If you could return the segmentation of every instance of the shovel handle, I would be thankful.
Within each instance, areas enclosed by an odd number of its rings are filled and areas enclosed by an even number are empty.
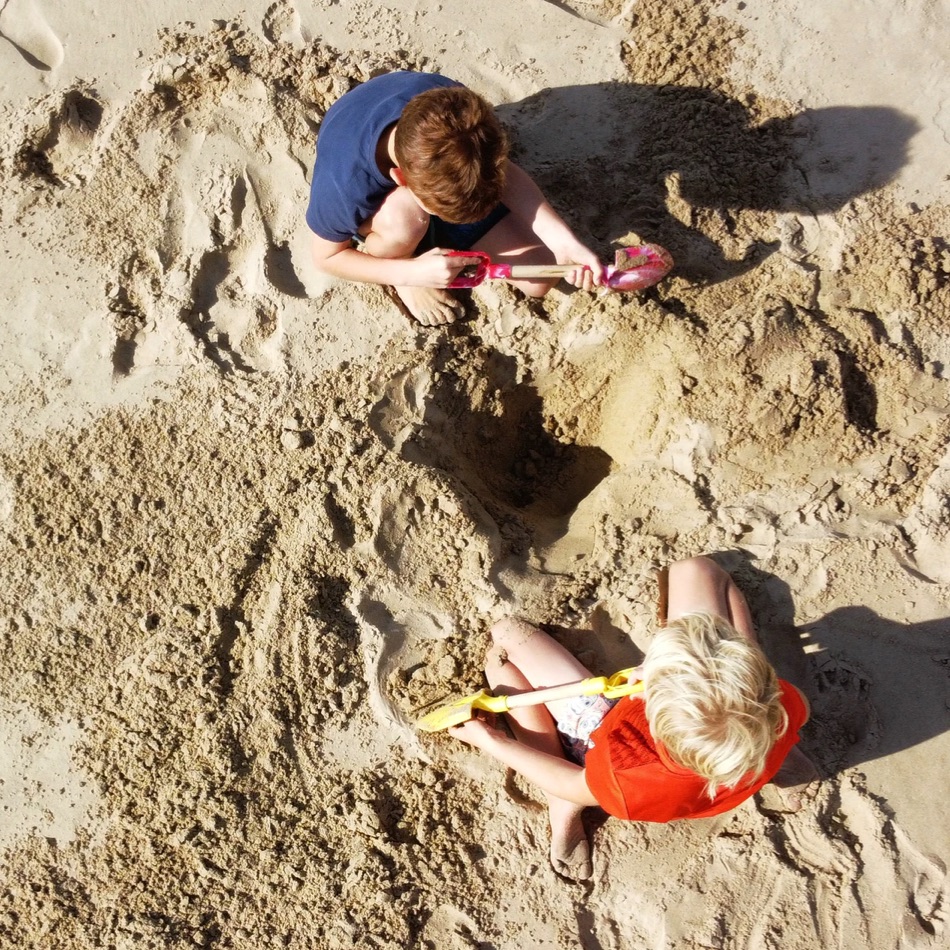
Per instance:
[[[513,279],[560,278],[582,265],[514,265],[506,263],[492,263],[488,255],[481,251],[466,251],[446,250],[444,256],[463,258],[472,263],[467,263],[447,286],[451,288],[469,288],[478,286],[487,279]]]
[[[612,686],[615,690],[620,684],[612,682],[616,677],[607,677],[601,676],[587,678],[580,681],[504,697],[507,709],[511,709],[589,695],[605,694]],[[641,683],[636,683],[623,690],[623,692],[637,692]]]
[[[562,265],[551,264],[553,265],[502,265],[506,272],[503,276],[514,280],[562,277],[582,267],[578,264]]]
[[[478,286],[487,279],[511,279],[516,280],[560,278],[583,266],[576,264],[551,264],[541,265],[493,263],[486,252],[475,250],[464,251],[444,250],[443,254],[448,257],[464,258],[466,262],[447,286],[451,288],[472,288]],[[669,272],[673,265],[672,259],[667,251],[658,245],[647,244],[618,249],[616,264],[601,268],[601,275],[607,287],[614,290],[629,291],[641,290],[653,285]]]

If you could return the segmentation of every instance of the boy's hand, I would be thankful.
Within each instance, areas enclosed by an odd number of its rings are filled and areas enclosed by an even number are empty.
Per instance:
[[[411,260],[413,275],[411,279],[403,282],[406,286],[414,286],[438,288],[446,288],[452,283],[460,271],[465,267],[479,264],[479,257],[449,256],[443,248],[435,248]]]
[[[604,268],[599,259],[591,250],[578,242],[563,247],[551,248],[555,255],[558,264],[578,264],[577,269],[568,274],[563,278],[569,283],[583,290],[590,291],[595,287],[604,285],[605,281]]]

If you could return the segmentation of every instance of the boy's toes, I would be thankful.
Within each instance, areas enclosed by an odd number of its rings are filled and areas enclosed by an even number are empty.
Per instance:
[[[400,307],[406,315],[423,326],[432,327],[453,323],[462,313],[462,304],[446,291],[429,288],[411,287],[395,287]]]
[[[814,800],[820,790],[820,784],[817,780],[809,783],[793,786],[780,786],[774,783],[767,783],[758,794],[758,804],[763,812],[770,815],[791,814],[799,812]]]
[[[440,303],[425,311],[418,319],[422,325],[432,327],[446,325],[453,323],[458,319],[459,313],[454,307]]]
[[[455,322],[464,312],[461,303],[450,294],[444,291],[438,290],[433,292],[433,296],[428,313],[428,321],[425,325],[432,326],[447,325]]]
[[[790,751],[784,763],[768,785],[762,789],[766,793],[762,800],[766,810],[789,813],[798,812],[815,797],[820,789],[821,776],[815,765],[798,746],[794,746]],[[774,788],[774,794],[767,791]]]

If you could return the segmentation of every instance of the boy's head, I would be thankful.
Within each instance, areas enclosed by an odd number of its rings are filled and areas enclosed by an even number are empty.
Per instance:
[[[428,211],[451,223],[473,223],[486,217],[500,201],[504,186],[508,147],[507,138],[491,106],[481,97],[465,87],[441,87],[424,92],[412,98],[404,109],[396,125],[393,145],[397,164],[408,187]]]
[[[777,676],[759,646],[739,633],[723,618],[707,613],[694,613],[678,618],[657,632],[647,648],[643,666],[646,715],[651,731],[677,763],[708,780],[707,791],[712,798],[721,787],[729,788],[760,775],[774,742],[788,728],[788,716],[781,702]]]

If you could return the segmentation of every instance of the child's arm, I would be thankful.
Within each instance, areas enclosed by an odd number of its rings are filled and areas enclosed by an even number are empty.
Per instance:
[[[448,286],[462,268],[477,262],[477,258],[446,257],[441,249],[434,249],[414,258],[380,258],[355,250],[349,241],[339,243],[330,241],[312,234],[312,254],[315,267],[322,272],[347,280],[401,286],[413,286],[443,288]]]
[[[489,726],[483,719],[473,719],[451,729],[452,734],[467,743],[481,749],[519,773],[547,793],[579,805],[589,806],[598,804],[587,786],[585,771],[582,767],[562,757],[551,755],[511,738],[499,729]]]
[[[805,723],[811,718],[811,711],[810,702],[802,690],[794,686],[793,687],[801,699],[804,705],[806,716]]]
[[[603,267],[597,256],[579,241],[567,225],[548,202],[530,175],[514,163],[509,161],[502,201],[515,216],[528,223],[539,239],[551,250],[558,264],[574,263],[581,265],[576,273],[564,278],[571,284],[586,289],[603,284]]]

